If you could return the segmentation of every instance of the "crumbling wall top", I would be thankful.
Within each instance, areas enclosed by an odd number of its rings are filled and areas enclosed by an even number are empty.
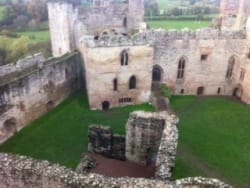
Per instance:
[[[182,180],[177,180],[177,182],[166,182],[157,180],[138,178],[110,178],[95,174],[79,174],[71,170],[56,164],[51,164],[47,161],[43,161],[35,160],[31,158],[27,157],[8,154],[0,153],[0,177],[1,187],[13,187],[17,188],[30,187],[53,188],[57,187],[66,188],[81,188],[85,187],[94,188],[111,188],[120,187],[124,188],[131,187],[150,187],[173,188],[185,188],[194,186],[198,188],[206,187],[206,185],[212,188],[232,188],[232,187],[220,181],[215,179],[199,178],[189,178]]]
[[[210,28],[200,29],[193,31],[188,29],[184,29],[180,31],[178,30],[165,30],[159,29],[153,30],[153,29],[145,32],[137,33],[131,36],[125,36],[121,34],[116,32],[115,30],[108,32],[105,31],[101,36],[95,37],[91,35],[87,36],[83,36],[80,40],[80,43],[85,43],[87,47],[91,48],[100,47],[110,47],[125,46],[148,45],[146,44],[152,45],[155,41],[159,41],[164,42],[162,41],[177,40],[186,40],[184,41],[191,40],[232,40],[237,39],[244,40],[247,38],[247,34],[246,30],[235,31],[229,30],[221,30]]]

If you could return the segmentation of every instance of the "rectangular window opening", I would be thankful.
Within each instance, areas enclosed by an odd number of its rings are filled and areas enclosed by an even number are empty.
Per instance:
[[[201,61],[206,61],[208,58],[208,54],[202,54],[201,57]]]

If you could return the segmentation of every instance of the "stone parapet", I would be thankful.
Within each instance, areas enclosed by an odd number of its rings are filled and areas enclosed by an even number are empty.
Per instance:
[[[151,30],[146,32],[138,33],[132,36],[126,36],[119,34],[115,31],[110,31],[110,33],[106,32],[97,38],[93,36],[83,36],[80,40],[81,43],[84,42],[88,48],[104,47],[108,47],[131,46],[144,45],[148,44],[151,45],[155,42],[163,39],[164,41],[175,40],[180,40],[184,41],[193,40],[224,40],[243,39],[247,39],[247,34],[245,30],[236,31],[226,30],[221,30],[209,28],[206,29],[200,29],[195,31],[184,29],[182,31],[176,30],[169,30],[167,31],[159,29],[157,30]]]
[[[18,156],[9,154],[0,153],[0,188],[21,188],[25,187],[48,188],[82,188],[86,187],[91,188],[126,188],[130,187],[143,188],[151,187],[158,188],[189,188],[193,187],[200,188],[208,187],[213,188],[233,188],[220,181],[215,179],[199,178],[189,178],[182,180],[178,180],[175,182],[169,182],[157,180],[138,178],[110,178],[95,174],[79,174],[71,170],[56,164],[51,164],[47,161],[43,161],[35,160],[31,158],[22,156]]]

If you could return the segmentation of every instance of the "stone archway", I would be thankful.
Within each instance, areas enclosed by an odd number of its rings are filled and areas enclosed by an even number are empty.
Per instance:
[[[17,132],[17,122],[15,118],[13,117],[12,117],[8,119],[3,123],[3,126],[0,131],[1,132],[0,137],[1,138],[6,138],[13,135]]]
[[[241,99],[243,94],[243,89],[241,85],[238,85],[238,86],[234,88],[233,92],[233,96],[239,99]]]
[[[110,102],[109,101],[105,101],[103,102],[102,103],[102,110],[106,111],[110,109]]]
[[[161,82],[162,80],[163,73],[162,69],[159,65],[155,65],[153,66],[152,75],[152,81],[155,82]]]

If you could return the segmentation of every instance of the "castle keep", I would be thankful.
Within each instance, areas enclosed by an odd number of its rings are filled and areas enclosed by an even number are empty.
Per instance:
[[[152,83],[166,83],[175,94],[220,95],[234,95],[240,98],[245,103],[250,103],[249,73],[250,49],[249,45],[250,29],[248,22],[249,10],[249,2],[244,0],[239,1],[221,1],[221,24],[220,29],[204,29],[193,31],[185,29],[181,31],[171,30],[167,31],[157,30],[147,30],[143,21],[143,1],[105,1],[95,1],[87,8],[75,7],[65,3],[49,3],[49,13],[53,52],[54,56],[60,56],[74,50],[79,50],[84,60],[84,64],[87,90],[91,109],[106,109],[117,106],[147,102],[149,99]]]

